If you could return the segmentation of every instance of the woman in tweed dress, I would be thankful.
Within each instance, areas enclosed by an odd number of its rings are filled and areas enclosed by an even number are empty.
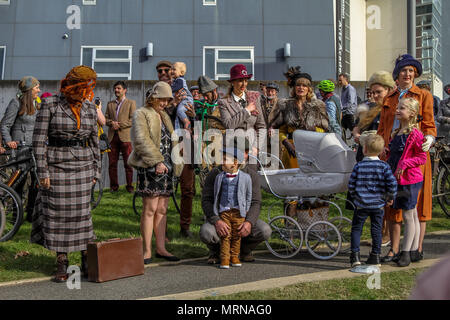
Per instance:
[[[174,130],[169,116],[164,110],[172,99],[172,91],[170,85],[162,81],[155,84],[147,98],[146,105],[135,112],[131,134],[133,149],[127,162],[138,171],[138,182],[137,191],[143,198],[143,212],[141,218],[141,233],[143,238],[144,264],[149,264],[152,260],[151,243],[153,231],[155,232],[156,242],[156,257],[165,259],[169,261],[178,261],[179,259],[168,252],[165,247],[165,240],[168,200],[173,191],[172,178],[180,176],[183,165],[183,160],[171,151],[177,146],[178,138],[172,135]]]
[[[90,209],[91,189],[94,181],[100,178],[101,170],[97,131],[97,113],[95,105],[91,103],[96,80],[96,74],[94,70],[85,66],[80,66],[72,69],[61,83],[61,94],[46,99],[37,115],[33,138],[33,147],[37,162],[37,169],[40,182],[40,187],[33,215],[33,225],[31,237],[31,242],[41,244],[46,248],[57,253],[57,272],[55,278],[55,282],[65,282],[68,277],[67,271],[68,263],[67,252],[82,251],[82,270],[86,275],[87,269],[86,251],[88,242],[95,239]]]

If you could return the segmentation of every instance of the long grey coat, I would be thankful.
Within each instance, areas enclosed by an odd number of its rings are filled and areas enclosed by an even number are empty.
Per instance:
[[[32,141],[33,133],[37,111],[33,115],[29,115],[25,114],[19,117],[18,114],[20,107],[19,99],[15,98],[10,101],[0,125],[0,130],[4,143],[7,143],[13,141],[20,142],[24,142],[28,145],[31,145]]]
[[[37,115],[33,138],[33,148],[36,158],[39,179],[50,178],[50,190],[40,188],[34,209],[31,242],[40,244],[49,249],[58,252],[70,252],[86,250],[88,242],[95,239],[90,209],[91,191],[94,178],[100,179],[101,175],[100,153],[98,144],[97,111],[95,105],[86,100],[82,106],[80,115],[81,119],[81,126],[78,131],[76,119],[72,112],[66,99],[59,95],[48,98],[44,101]],[[56,138],[62,140],[89,139],[89,147],[60,147],[50,146],[46,143],[48,137]]]

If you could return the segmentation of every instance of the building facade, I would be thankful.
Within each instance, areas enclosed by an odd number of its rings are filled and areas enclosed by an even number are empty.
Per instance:
[[[0,75],[2,79],[18,79],[27,74],[31,74],[42,80],[61,79],[72,66],[83,64],[94,67],[101,79],[120,79],[139,80],[156,79],[155,66],[159,60],[184,61],[188,67],[186,79],[195,79],[204,73],[214,79],[227,79],[230,67],[236,63],[243,63],[254,76],[254,80],[284,80],[283,73],[288,65],[299,65],[315,79],[335,77],[336,67],[334,32],[334,20],[335,0],[285,0],[281,1],[263,0],[35,0],[0,0]]]

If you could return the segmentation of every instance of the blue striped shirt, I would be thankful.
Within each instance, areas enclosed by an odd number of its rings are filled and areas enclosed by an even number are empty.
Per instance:
[[[387,202],[394,199],[397,191],[397,183],[396,179],[392,173],[390,166],[385,162],[378,159],[378,157],[365,157],[362,161],[356,164],[351,175],[349,182],[349,192],[352,197],[357,208],[366,209],[378,209],[384,207]]]

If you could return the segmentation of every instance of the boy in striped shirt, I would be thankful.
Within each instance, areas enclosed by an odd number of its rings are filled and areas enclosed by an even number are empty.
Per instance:
[[[397,182],[393,174],[389,165],[385,162],[380,160],[377,156],[384,151],[384,140],[380,135],[372,134],[367,136],[361,141],[365,158],[360,162],[356,164],[351,175],[348,186],[349,192],[354,200],[355,210],[352,223],[351,238],[351,251],[350,262],[353,267],[361,265],[360,258],[360,239],[364,223],[369,216],[371,221],[372,250],[366,264],[380,266],[380,261],[382,234],[382,227],[385,205],[391,206],[397,191]]]

